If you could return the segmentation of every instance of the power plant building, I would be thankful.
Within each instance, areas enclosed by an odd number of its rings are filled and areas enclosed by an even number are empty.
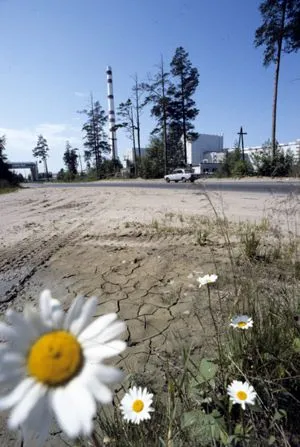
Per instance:
[[[214,154],[223,152],[223,135],[200,134],[196,140],[187,142],[187,165],[198,165],[205,160],[208,162],[217,162],[215,154],[212,158],[210,154]]]

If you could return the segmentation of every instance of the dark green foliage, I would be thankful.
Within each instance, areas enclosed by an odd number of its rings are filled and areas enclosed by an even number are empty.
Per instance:
[[[159,134],[163,135],[165,165],[164,169],[166,173],[177,167],[186,165],[186,148],[187,140],[197,138],[198,134],[193,131],[194,127],[192,123],[198,114],[198,110],[195,106],[195,101],[191,98],[195,92],[199,82],[199,76],[197,68],[194,68],[188,58],[188,54],[182,47],[178,47],[171,62],[171,68],[170,73],[165,72],[163,62],[160,64],[158,73],[146,83],[141,84],[142,89],[146,92],[145,104],[151,104],[151,115],[156,118],[157,124],[152,133],[154,135]]]
[[[39,135],[36,147],[33,150],[33,156],[38,159],[44,161],[50,156],[48,154],[49,150],[49,149],[46,138],[45,138],[41,135]]]
[[[15,186],[19,183],[19,179],[17,175],[16,175],[10,171],[7,164],[6,165],[6,160],[7,158],[5,153],[6,147],[6,138],[4,134],[0,139],[0,188],[6,187]]]
[[[253,161],[255,168],[257,174],[261,176],[273,176],[271,177],[287,176],[291,174],[293,167],[294,163],[294,159],[293,154],[289,151],[285,152],[276,144],[275,152],[275,156],[272,155],[271,143],[269,139],[268,141],[263,144],[262,149],[259,153],[253,154]]]
[[[278,88],[281,59],[282,53],[289,53],[298,51],[300,47],[300,0],[264,0],[259,7],[262,18],[262,25],[256,30],[254,43],[256,47],[265,46],[263,64],[267,66],[274,62],[275,66],[275,76],[272,111],[272,157],[275,158],[276,144],[277,107]]]
[[[133,111],[133,105],[131,99],[127,99],[127,101],[126,102],[122,102],[119,104],[118,111],[117,110],[118,116],[122,119],[122,123],[121,123],[115,127],[124,127],[127,132],[130,139],[134,142],[135,140],[135,132],[136,126]]]
[[[186,164],[185,159],[184,146],[182,140],[181,126],[176,123],[172,123],[169,127],[167,137],[167,147],[168,169],[168,173],[175,169],[179,167],[184,167]]]
[[[195,106],[195,102],[192,98],[199,83],[199,74],[197,68],[192,66],[188,54],[183,47],[178,47],[171,62],[171,73],[177,81],[175,85],[170,87],[169,92],[172,98],[172,120],[180,124],[183,137],[183,144],[185,160],[186,163],[186,144],[188,139],[196,139],[198,135],[197,133],[193,132],[194,126],[192,123],[200,111]]]
[[[220,168],[219,173],[220,176],[231,177],[229,176],[241,177],[247,175],[253,175],[253,169],[250,162],[246,157],[244,161],[242,158],[241,148],[240,150],[237,146],[232,152],[226,151],[225,156]]]
[[[0,160],[5,161],[7,158],[5,153],[6,145],[6,139],[5,135],[2,135],[0,138]]]
[[[255,36],[255,46],[257,47],[263,45],[265,46],[264,57],[264,65],[267,66],[271,63],[275,63],[278,56],[277,51],[280,41],[282,41],[282,52],[289,53],[296,51],[300,48],[300,0],[264,0],[259,7],[263,23],[256,31]]]
[[[114,176],[116,172],[118,172],[123,168],[122,164],[119,159],[113,160],[107,159],[103,159],[100,169],[100,177],[103,178],[108,178]]]
[[[147,178],[162,178],[164,174],[164,148],[162,138],[158,137],[152,137],[150,141],[149,148],[148,148],[144,157],[142,157],[141,169],[141,173],[142,177]]]
[[[40,163],[43,162],[44,164],[46,178],[48,178],[48,172],[47,161],[49,149],[46,138],[43,137],[43,135],[39,135],[36,147],[33,150],[33,156],[38,159]]]
[[[64,153],[63,160],[70,174],[74,175],[73,176],[77,175],[78,158],[78,154],[77,154],[75,149],[72,149],[71,145],[70,144],[68,140],[66,143],[66,148]]]
[[[91,98],[91,107],[89,110],[85,109],[79,112],[87,116],[87,122],[83,125],[82,130],[84,133],[84,147],[86,148],[84,152],[84,156],[86,161],[93,161],[95,166],[98,178],[100,178],[100,169],[103,157],[103,154],[108,154],[111,150],[110,146],[107,140],[107,135],[105,131],[105,127],[107,123],[107,116],[98,101],[93,102],[93,98]]]
[[[7,164],[0,158],[0,188],[4,187],[8,187],[12,185],[14,185],[13,186],[18,184],[18,178],[15,174],[10,171]]]
[[[137,170],[137,153],[135,133],[137,127],[135,121],[133,106],[131,99],[127,99],[127,101],[119,104],[118,111],[118,116],[122,119],[122,123],[117,125],[116,128],[121,127],[125,129],[129,137],[132,142],[133,155],[135,170]]]

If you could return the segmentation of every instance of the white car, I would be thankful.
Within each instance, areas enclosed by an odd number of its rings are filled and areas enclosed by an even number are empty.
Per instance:
[[[172,181],[177,182],[181,181],[184,182],[188,181],[193,182],[196,178],[192,170],[190,169],[178,168],[180,169],[175,169],[172,173],[164,176],[165,181],[168,183]]]

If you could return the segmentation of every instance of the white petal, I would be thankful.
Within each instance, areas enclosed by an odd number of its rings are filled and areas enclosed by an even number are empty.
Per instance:
[[[105,343],[117,337],[121,334],[126,330],[126,324],[122,321],[117,321],[110,325],[104,330],[96,337],[95,337],[98,343]]]
[[[70,326],[70,330],[76,337],[83,330],[85,329],[88,324],[90,324],[90,322],[96,310],[97,304],[97,299],[96,297],[92,297],[88,299],[87,299],[82,308],[80,316],[75,320],[74,319]]]
[[[66,315],[64,323],[64,328],[65,330],[69,330],[72,322],[78,318],[80,316],[82,307],[84,302],[84,298],[83,296],[79,296],[74,299]]]
[[[10,324],[12,324],[12,325],[16,332],[18,336],[29,341],[31,341],[36,338],[36,333],[34,329],[31,325],[29,325],[22,315],[16,312],[12,309],[9,309],[6,313],[6,317]]]
[[[110,403],[112,400],[112,393],[110,389],[106,386],[104,385],[98,380],[93,376],[92,376],[88,384],[88,387],[90,391],[97,401],[98,401],[105,404]]]
[[[14,408],[11,413],[8,424],[11,429],[15,429],[22,424],[27,418],[32,410],[41,398],[45,395],[47,390],[45,386],[37,382],[26,392],[26,393],[20,401]]]
[[[63,310],[60,302],[56,299],[52,299],[51,301],[51,305],[52,321],[53,327],[57,328],[61,328],[62,327],[65,315],[64,310]]]
[[[50,397],[51,405],[56,417],[58,423],[62,430],[71,438],[75,438],[79,435],[80,431],[80,425],[78,420],[78,416],[76,410],[78,404],[74,403],[65,388],[60,387],[51,391]],[[80,393],[78,397],[79,400]]]
[[[117,368],[109,366],[103,365],[98,365],[95,369],[95,374],[96,376],[101,382],[106,383],[114,383],[118,382],[122,380],[124,376],[123,372]]]
[[[30,325],[34,328],[38,336],[39,335],[43,333],[47,330],[47,329],[46,325],[42,322],[40,315],[37,310],[30,305],[25,305],[23,314],[25,319],[28,323]]]
[[[27,419],[22,426],[23,437],[25,446],[31,447],[33,445],[44,447],[48,436],[51,424],[51,413],[49,408],[48,399],[48,395],[44,395],[37,403],[30,413]]]
[[[103,345],[99,344],[92,344],[88,346],[89,347],[84,346],[84,356],[89,362],[93,363],[97,363],[102,360],[108,358],[113,357],[118,355],[126,349],[126,343],[120,340],[116,340],[109,343]]]
[[[93,429],[93,419],[96,413],[96,405],[95,401],[90,392],[83,384],[79,377],[72,381],[67,386],[71,399],[76,407],[79,420],[79,424],[81,427],[81,433],[85,436],[91,436]],[[77,404],[78,400],[78,396],[80,396],[80,405]]]
[[[11,393],[6,396],[2,397],[0,397],[0,410],[2,410],[10,408],[19,402],[29,390],[33,387],[35,383],[34,379],[30,378],[25,378],[22,382],[18,384],[18,386],[11,391]]]
[[[12,326],[10,326],[3,322],[0,322],[0,341],[6,341],[11,342],[9,341],[14,340],[17,335],[16,332]]]
[[[81,342],[94,338],[98,336],[117,318],[117,314],[115,313],[111,313],[99,317],[88,326],[80,335],[78,339]]]
[[[51,302],[52,298],[51,291],[49,290],[45,290],[41,293],[39,303],[40,312],[43,322],[48,325],[51,321],[51,315],[52,317],[51,308]]]
[[[56,299],[52,298],[50,290],[46,290],[41,293],[40,300],[40,311],[43,323],[48,327],[58,328],[62,326],[63,321],[64,317],[64,312],[62,308],[61,303]]]

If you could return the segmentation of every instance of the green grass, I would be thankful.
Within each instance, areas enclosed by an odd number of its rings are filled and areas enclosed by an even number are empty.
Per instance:
[[[19,187],[3,187],[5,188],[0,188],[0,195],[3,194],[15,192],[19,190]]]

